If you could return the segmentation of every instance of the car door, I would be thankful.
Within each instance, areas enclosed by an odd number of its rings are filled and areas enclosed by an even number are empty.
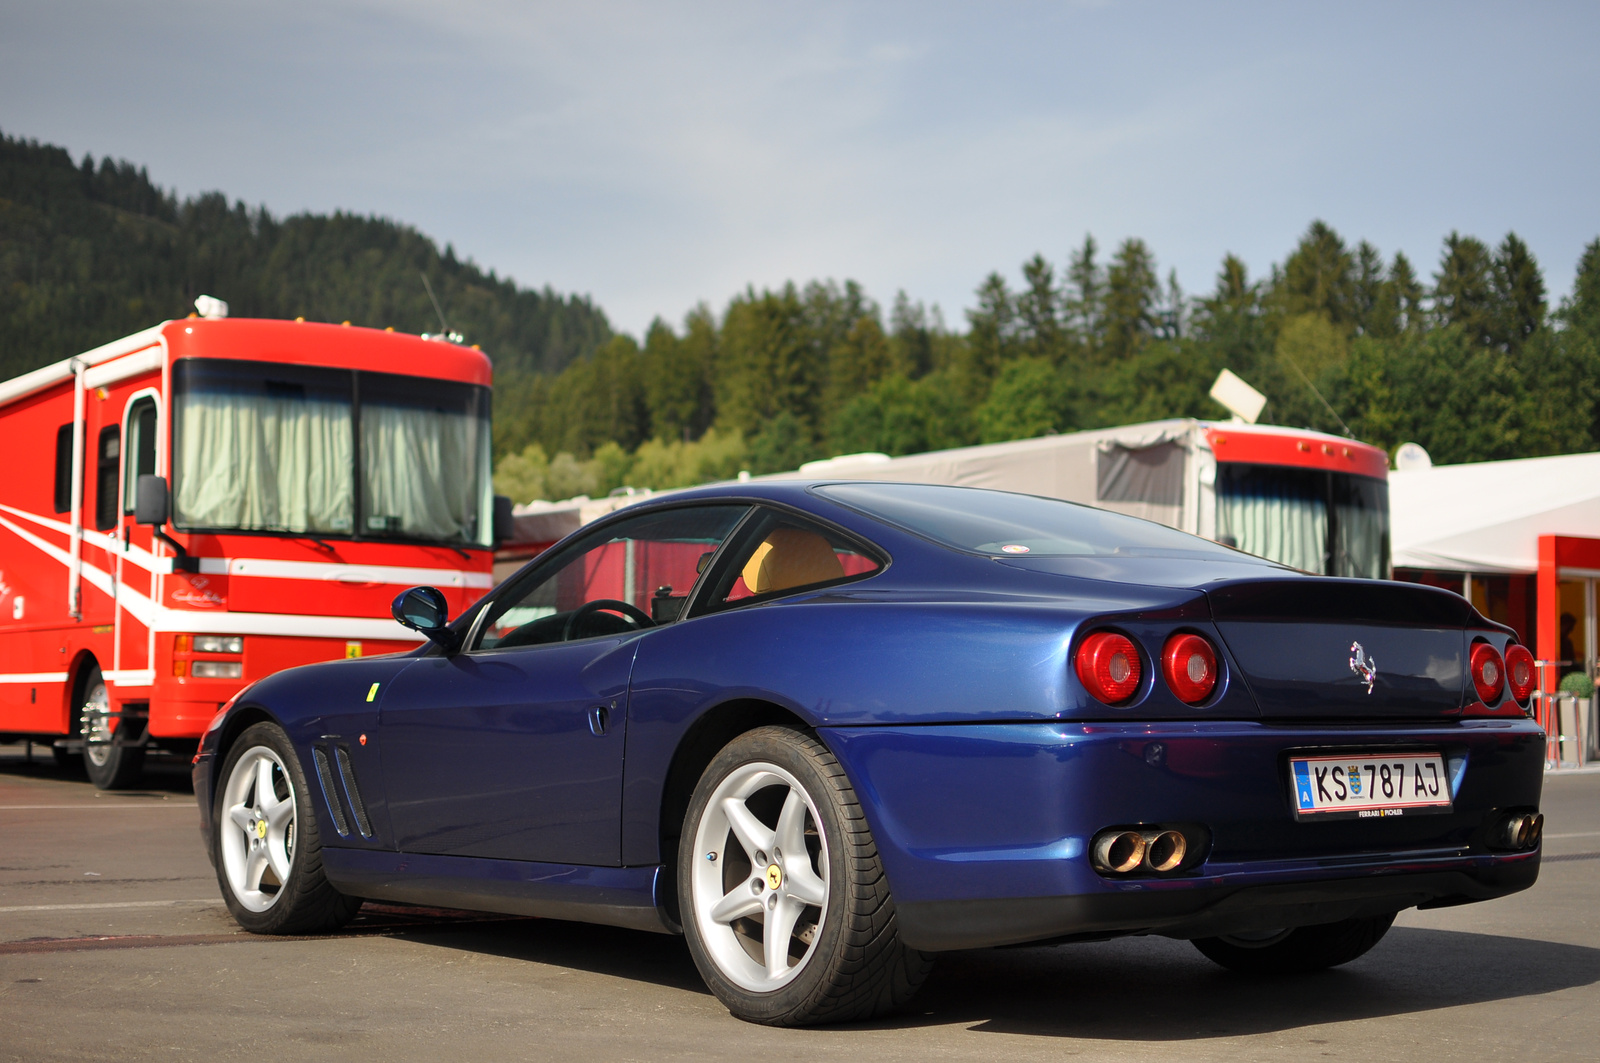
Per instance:
[[[659,626],[673,623],[710,556],[739,523],[749,507],[725,504],[673,507],[611,521],[525,569],[487,601],[461,652],[420,658],[394,680],[382,701],[379,730],[385,791],[398,847],[407,852],[582,865],[619,865],[622,770],[629,680],[637,644]]]

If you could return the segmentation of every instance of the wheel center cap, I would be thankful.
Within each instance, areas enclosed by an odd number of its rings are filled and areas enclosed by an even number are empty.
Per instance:
[[[254,832],[259,839],[265,839],[268,828],[267,822],[263,819],[257,819]]]
[[[783,874],[781,868],[776,864],[772,864],[767,869],[766,874],[766,878],[769,888],[775,890],[779,888],[783,880]]]

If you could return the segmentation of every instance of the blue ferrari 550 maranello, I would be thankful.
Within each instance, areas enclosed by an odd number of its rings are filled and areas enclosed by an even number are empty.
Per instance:
[[[305,933],[339,926],[368,898],[603,923],[682,935],[707,984],[739,1018],[795,1025],[869,1017],[907,1001],[942,950],[1147,933],[1192,940],[1207,957],[1236,970],[1289,973],[1347,962],[1373,947],[1400,911],[1495,898],[1531,886],[1539,867],[1544,736],[1524,711],[1536,679],[1531,654],[1457,595],[1414,585],[1310,576],[1153,523],[1047,498],[972,489],[895,483],[782,482],[701,488],[631,506],[572,534],[452,622],[437,590],[415,587],[395,601],[396,619],[428,637],[415,653],[297,667],[248,687],[211,722],[193,770],[205,837],[230,911],[251,932]]]

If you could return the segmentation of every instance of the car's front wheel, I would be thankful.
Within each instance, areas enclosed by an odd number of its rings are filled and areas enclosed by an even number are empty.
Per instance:
[[[689,805],[679,850],[678,883],[685,932],[692,955],[707,984],[737,1018],[775,1026],[866,1019],[909,1001],[932,967],[930,958],[902,944],[880,858],[852,787],[835,758],[815,737],[791,728],[770,725],[745,733],[726,746],[707,767]]]
[[[1228,969],[1252,974],[1273,975],[1304,973],[1328,968],[1352,961],[1373,948],[1389,930],[1397,913],[1389,913],[1378,917],[1355,918],[1333,923],[1307,926],[1254,935],[1195,939],[1192,943],[1208,958]]]
[[[362,901],[339,893],[327,880],[322,870],[320,841],[305,776],[286,734],[274,724],[258,723],[243,731],[223,761],[213,812],[215,864],[225,903],[240,926],[255,933],[276,934],[310,933],[334,929],[354,915]]]

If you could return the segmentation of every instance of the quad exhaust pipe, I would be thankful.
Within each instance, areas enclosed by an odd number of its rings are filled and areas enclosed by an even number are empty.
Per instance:
[[[1505,817],[1493,837],[1494,848],[1514,850],[1529,850],[1535,848],[1541,840],[1544,817],[1542,813],[1515,813]]]
[[[1165,873],[1180,868],[1189,850],[1188,840],[1182,832],[1175,830],[1149,830],[1111,829],[1096,835],[1091,848],[1093,864],[1098,872],[1114,874],[1128,874],[1138,871]]]

